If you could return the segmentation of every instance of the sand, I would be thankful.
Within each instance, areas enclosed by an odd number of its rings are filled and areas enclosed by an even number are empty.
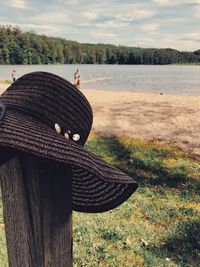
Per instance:
[[[138,137],[147,140],[156,140],[160,142],[169,143],[173,144],[185,149],[198,158],[200,158],[200,96],[162,95],[150,93],[117,92],[115,91],[91,90],[83,89],[82,91],[90,102],[93,109],[94,116],[93,131],[104,134],[113,135],[125,135],[133,137]],[[0,94],[6,89],[6,85],[0,84]]]

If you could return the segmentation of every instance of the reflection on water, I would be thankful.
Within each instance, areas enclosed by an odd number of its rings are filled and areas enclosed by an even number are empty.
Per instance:
[[[11,73],[13,69],[15,69],[19,77],[26,73],[34,71],[45,71],[54,73],[67,79],[73,83],[73,73],[79,67],[81,74],[82,87],[90,89],[117,90],[122,90],[138,92],[138,91],[145,92],[152,92],[191,95],[200,95],[200,66],[186,66],[166,65],[162,66],[136,65],[14,65],[16,66],[8,65],[0,65],[0,80],[11,79]]]

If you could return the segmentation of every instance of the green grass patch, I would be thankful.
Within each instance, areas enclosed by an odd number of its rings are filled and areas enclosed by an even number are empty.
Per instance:
[[[87,149],[124,171],[138,181],[139,187],[135,194],[119,207],[111,211],[98,214],[86,214],[74,212],[73,217],[74,249],[74,267],[80,267],[84,266],[91,267],[165,267],[200,267],[200,164],[178,148],[166,145],[162,145],[152,142],[147,142],[137,139],[122,137],[110,137],[91,135],[87,143]],[[7,266],[6,246],[2,213],[2,206],[0,206],[0,266]]]

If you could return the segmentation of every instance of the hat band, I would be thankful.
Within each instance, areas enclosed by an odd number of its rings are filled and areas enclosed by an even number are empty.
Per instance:
[[[6,107],[1,101],[0,103],[0,124],[4,123],[3,122],[4,114],[5,116]]]

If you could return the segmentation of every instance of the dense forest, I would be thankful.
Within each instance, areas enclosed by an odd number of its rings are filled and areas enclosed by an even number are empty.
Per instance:
[[[7,25],[0,25],[0,64],[71,64],[75,63],[86,64],[171,64],[175,63],[182,64],[189,64],[193,63],[200,64],[200,50],[193,52],[182,52],[172,49],[167,48],[165,49],[156,49],[150,48],[146,49],[137,47],[118,46],[105,44],[96,44],[80,43],[75,41],[71,41],[60,38],[50,37],[43,35],[39,35],[33,32],[22,32],[18,26],[14,27]]]

